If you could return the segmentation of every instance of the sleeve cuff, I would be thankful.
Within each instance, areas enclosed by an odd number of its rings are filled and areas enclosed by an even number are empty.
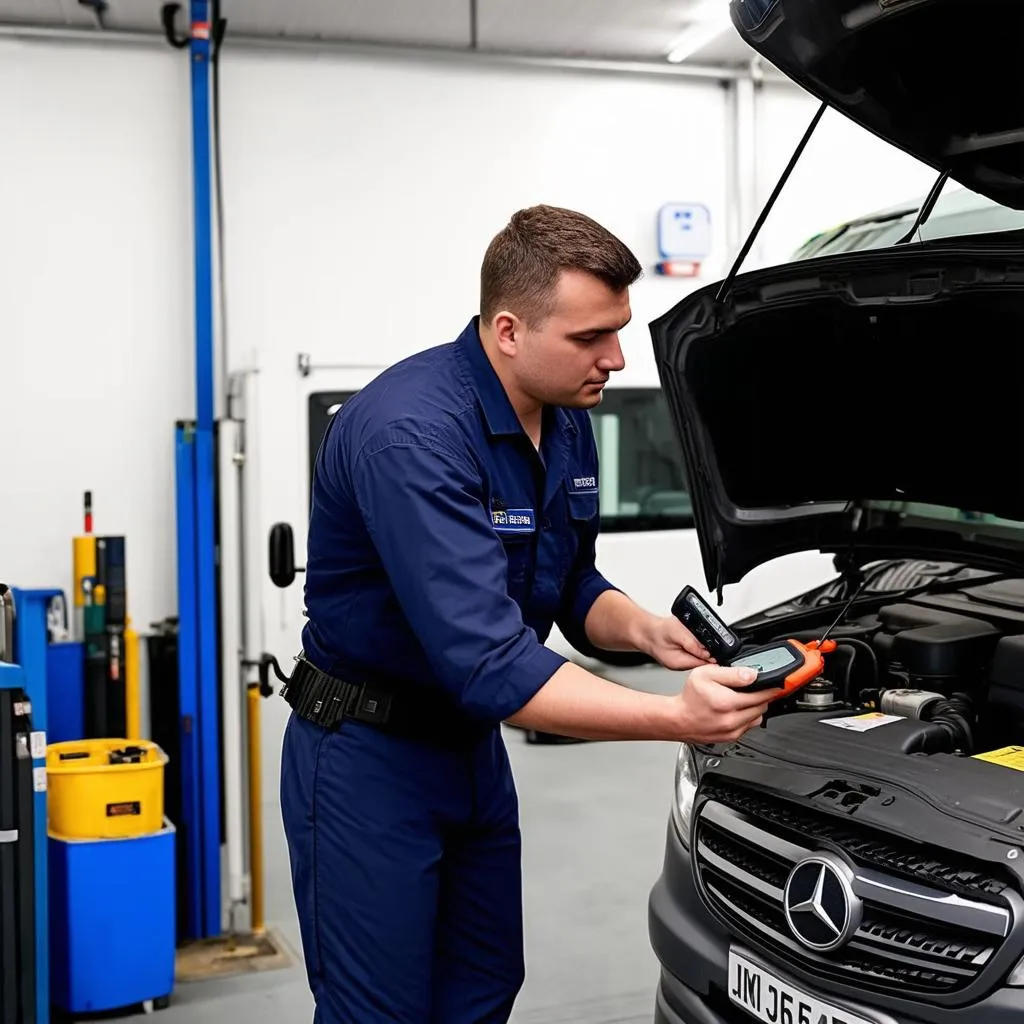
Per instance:
[[[520,711],[548,681],[557,670],[569,660],[538,641],[532,630],[527,630],[522,650],[508,660],[508,668],[499,686],[484,710],[488,716],[494,716],[497,722],[503,721]]]
[[[600,572],[593,570],[578,586],[569,607],[569,619],[581,636],[586,637],[585,625],[586,619],[594,603],[601,594],[609,590],[614,591],[619,589],[611,584]]]

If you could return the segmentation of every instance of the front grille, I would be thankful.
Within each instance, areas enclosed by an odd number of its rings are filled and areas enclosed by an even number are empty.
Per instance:
[[[694,833],[695,864],[704,899],[729,928],[756,948],[813,973],[818,982],[854,985],[859,989],[928,999],[961,992],[976,983],[1009,934],[1013,916],[1005,896],[1007,885],[978,864],[958,860],[942,851],[925,851],[848,822],[718,781],[704,785]],[[785,916],[784,891],[792,868],[806,857],[826,849],[841,856],[854,872],[852,885],[864,906],[860,925],[846,944],[832,953],[816,953],[796,939]]]
[[[707,785],[701,794],[776,827],[783,832],[795,834],[799,843],[812,840],[817,844],[825,843],[842,849],[858,862],[912,880],[931,885],[967,898],[988,901],[998,900],[1007,887],[1007,882],[994,877],[991,870],[942,850],[923,851],[915,844],[901,842],[896,838],[739,787],[714,782]]]

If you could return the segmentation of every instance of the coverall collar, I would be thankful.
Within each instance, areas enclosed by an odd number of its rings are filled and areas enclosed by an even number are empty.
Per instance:
[[[479,334],[479,317],[475,315],[457,340],[457,344],[467,378],[466,383],[478,398],[487,428],[491,435],[513,435],[525,432],[503,386],[488,358]],[[573,435],[578,434],[578,427],[568,411],[560,407],[555,407],[550,410],[559,431]]]

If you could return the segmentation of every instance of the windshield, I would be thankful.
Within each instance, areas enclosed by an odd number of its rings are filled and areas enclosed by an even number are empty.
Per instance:
[[[599,454],[600,474],[600,511],[602,532],[627,532],[647,530],[692,528],[693,522],[692,507],[680,450],[672,425],[667,402],[660,388],[607,388],[600,404],[591,414]]]
[[[1024,211],[1010,209],[967,189],[946,185],[931,214],[915,235],[917,241],[1024,229]],[[874,213],[820,233],[810,239],[793,254],[792,259],[799,260],[861,250],[884,248],[896,244],[911,228],[925,197],[920,197],[896,207]]]
[[[934,529],[938,523],[946,523],[959,534],[993,538],[1007,535],[1018,540],[1021,532],[1024,528],[1024,522],[1003,518],[990,514],[932,504],[895,501],[868,501],[863,503],[866,508],[889,513],[898,518],[903,526],[921,525]]]

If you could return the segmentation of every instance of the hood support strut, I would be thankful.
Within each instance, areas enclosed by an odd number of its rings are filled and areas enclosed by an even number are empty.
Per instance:
[[[919,210],[914,222],[910,229],[894,244],[903,245],[910,242],[930,216],[950,175],[949,170],[943,170],[933,185]]]
[[[716,296],[716,302],[721,302],[728,292],[743,263],[790,176],[829,104],[823,102],[816,112],[766,203],[758,217],[730,270],[723,282]]]

